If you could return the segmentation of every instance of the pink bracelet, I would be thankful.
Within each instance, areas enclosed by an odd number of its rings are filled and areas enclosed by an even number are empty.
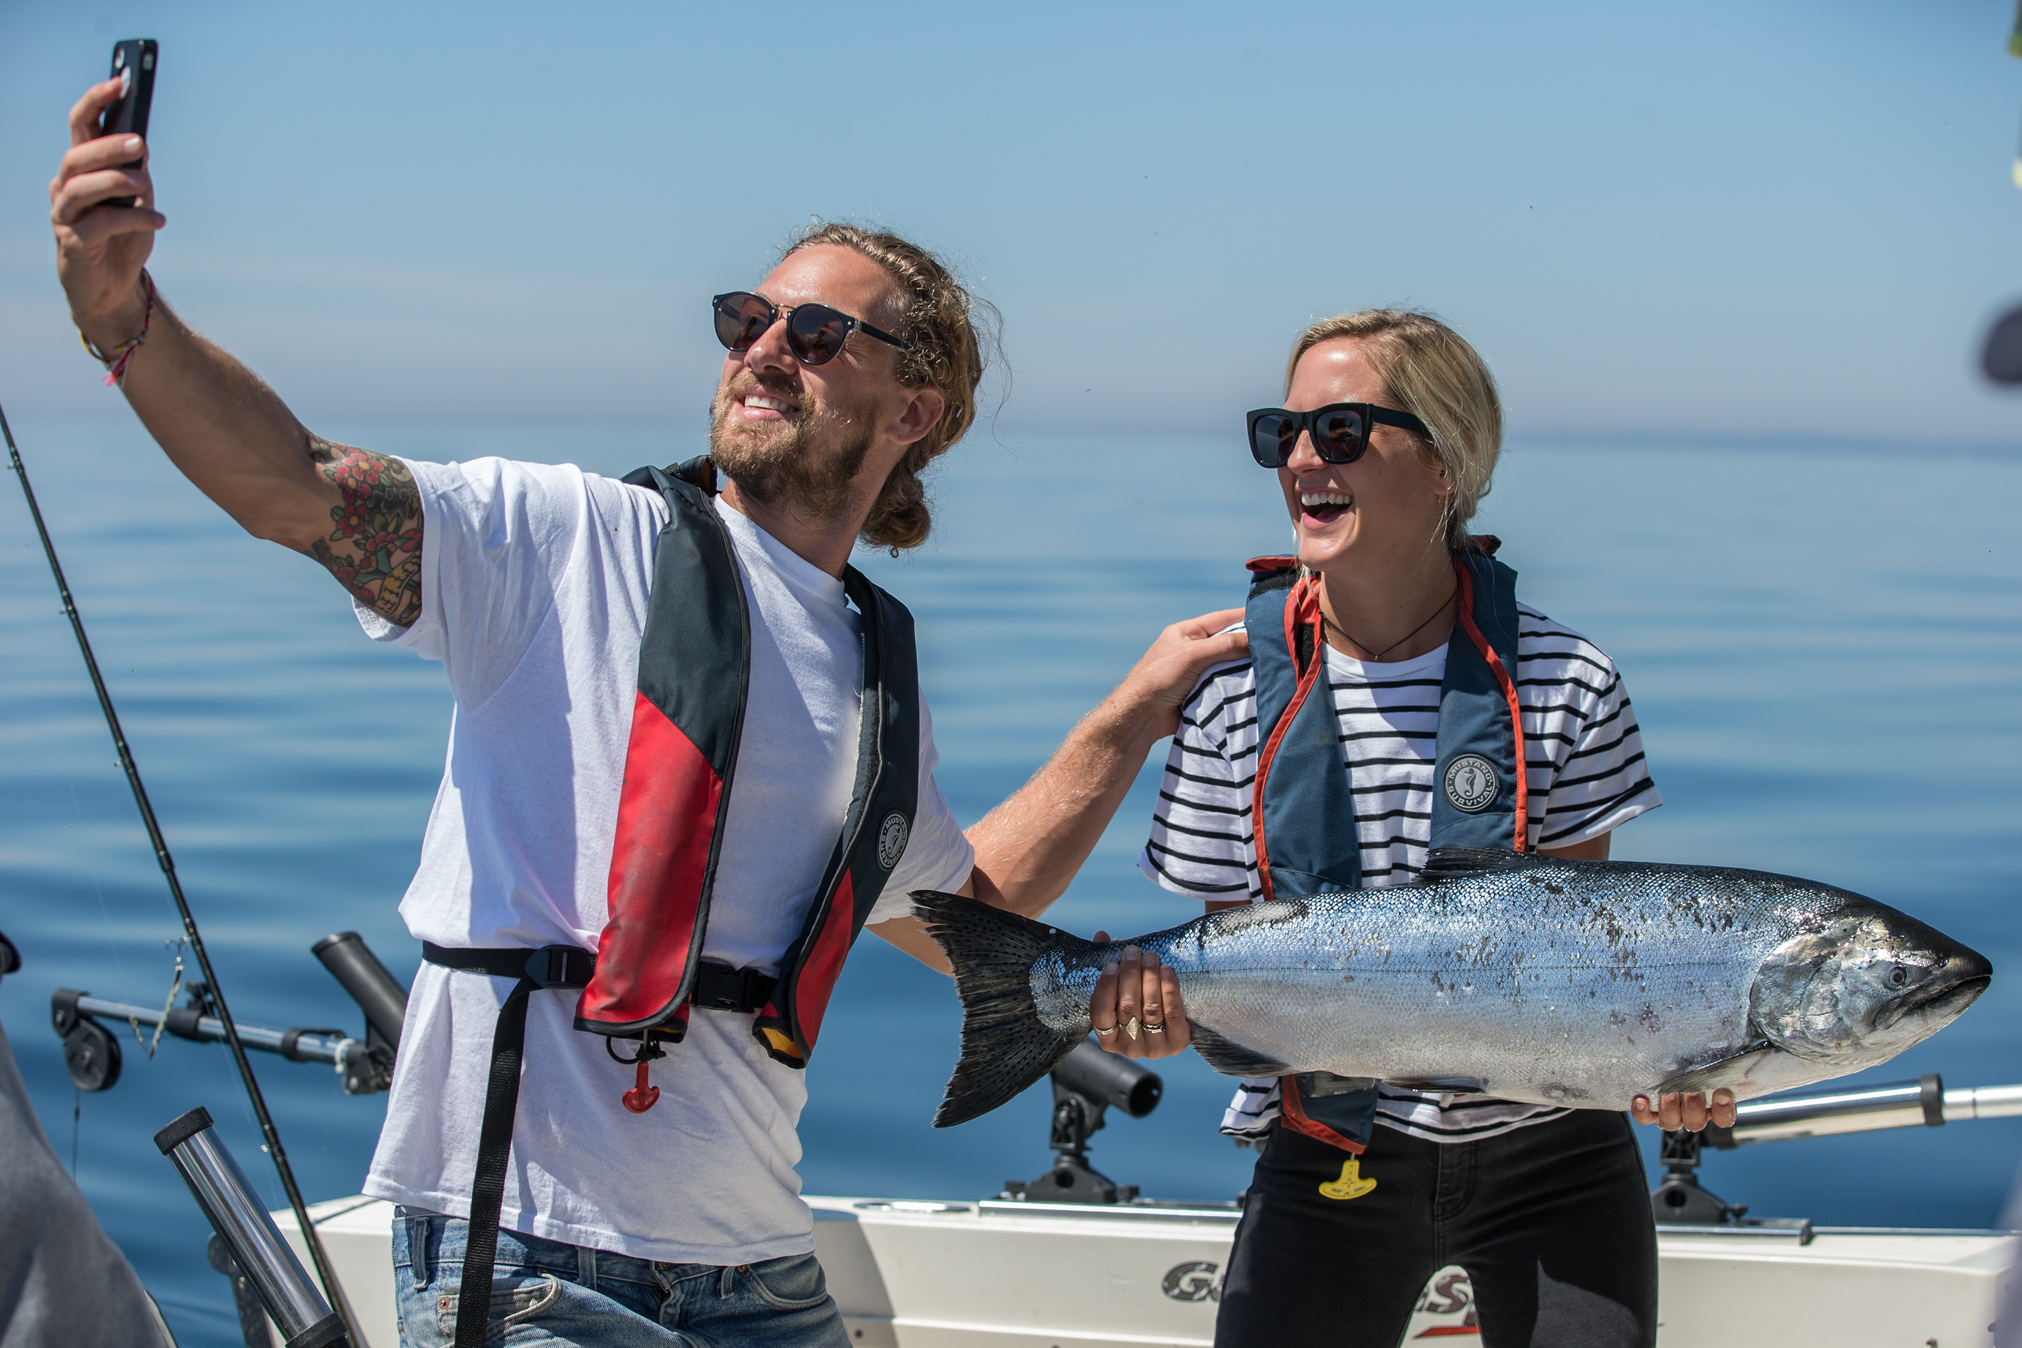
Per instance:
[[[123,386],[123,378],[132,356],[144,342],[148,334],[156,296],[155,287],[147,270],[143,268],[140,273],[146,295],[146,306],[142,328],[139,333],[110,352],[101,351],[80,329],[79,336],[86,349],[108,369],[104,382],[107,386]]]

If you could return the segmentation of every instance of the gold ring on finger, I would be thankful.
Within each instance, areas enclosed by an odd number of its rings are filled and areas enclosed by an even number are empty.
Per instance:
[[[1133,1015],[1124,1026],[1125,1031],[1129,1038],[1135,1041],[1139,1036],[1140,1021],[1137,1016]]]
[[[1153,1025],[1147,1022],[1144,1027],[1148,1034],[1162,1034],[1166,1032],[1166,1026],[1163,1024]]]

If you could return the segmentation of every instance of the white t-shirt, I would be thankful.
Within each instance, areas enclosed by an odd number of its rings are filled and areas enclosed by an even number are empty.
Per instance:
[[[1564,847],[1596,838],[1662,803],[1647,767],[1633,708],[1610,658],[1578,634],[1520,603],[1517,684],[1525,734],[1530,847]],[[1253,666],[1246,661],[1209,670],[1183,707],[1140,869],[1165,889],[1203,899],[1262,898],[1250,825],[1259,739]],[[1448,646],[1394,664],[1361,662],[1328,646],[1326,672],[1351,782],[1365,889],[1411,883],[1423,869],[1429,846],[1439,704]],[[1377,1122],[1434,1142],[1471,1141],[1562,1116],[1564,1109],[1464,1093],[1424,1093],[1381,1085]],[[1261,1134],[1279,1114],[1279,1084],[1273,1079],[1247,1079],[1225,1113],[1223,1131],[1243,1137]]]
[[[442,663],[456,699],[447,764],[401,913],[415,938],[458,947],[596,946],[606,919],[608,873],[657,536],[668,515],[660,495],[575,469],[489,458],[449,465],[409,462],[423,505],[422,616],[405,629],[358,609],[367,634]],[[696,1009],[685,1039],[650,1067],[660,1102],[637,1116],[619,1103],[635,1072],[607,1057],[604,1037],[573,1029],[574,989],[533,993],[502,1226],[515,1231],[665,1262],[738,1265],[812,1250],[812,1219],[799,1196],[797,1121],[805,1100],[805,1074],[773,1061],[751,1037],[751,1016]],[[718,501],[742,572],[752,625],[750,692],[703,954],[714,961],[771,971],[802,926],[847,807],[855,767],[862,678],[857,621],[840,584]],[[496,1015],[514,982],[422,964],[411,991],[388,1113],[364,1191],[413,1207],[467,1216]],[[909,841],[868,922],[908,915],[912,889],[956,889],[968,878],[974,855],[931,775],[937,756],[922,701],[918,806]]]

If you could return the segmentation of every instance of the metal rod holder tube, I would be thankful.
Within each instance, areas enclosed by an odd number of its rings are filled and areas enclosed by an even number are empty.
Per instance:
[[[284,1348],[327,1348],[348,1343],[343,1320],[332,1311],[257,1198],[236,1161],[212,1131],[212,1118],[199,1106],[180,1117],[154,1136],[158,1148],[177,1168],[210,1223],[252,1285],[283,1338]]]
[[[343,1034],[314,1031],[288,1031],[244,1024],[236,1026],[246,1048],[284,1054],[295,1060],[325,1062],[342,1068],[365,1049],[361,1042]],[[77,1014],[124,1023],[131,1020],[148,1029],[168,1019],[168,1034],[201,1042],[223,1042],[226,1036],[222,1022],[215,1018],[186,1015],[188,1008],[176,1008],[165,1017],[160,1007],[142,1007],[79,994],[69,1003]]]
[[[2022,1084],[1946,1090],[1943,1095],[1944,1115],[1947,1121],[2022,1116]]]
[[[1083,1040],[1052,1069],[1053,1079],[1067,1088],[1103,1105],[1120,1108],[1134,1119],[1144,1117],[1155,1109],[1162,1095],[1162,1079],[1157,1073],[1138,1062],[1106,1052],[1093,1040]]]
[[[355,1000],[364,1012],[368,1025],[379,1033],[389,1047],[398,1049],[407,1003],[406,990],[378,959],[357,932],[342,932],[327,937],[312,946],[312,952]]]
[[[1918,1126],[1940,1126],[1953,1116],[1947,1108],[1947,1094],[1938,1074],[1928,1074],[1916,1082],[1751,1101],[1737,1105],[1731,1144],[1744,1145],[1771,1141]]]

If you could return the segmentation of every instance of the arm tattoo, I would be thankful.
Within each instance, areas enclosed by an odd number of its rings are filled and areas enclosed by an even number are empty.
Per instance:
[[[331,509],[333,528],[327,538],[313,541],[310,551],[360,603],[394,624],[406,626],[419,619],[422,606],[420,576],[423,519],[418,489],[406,466],[387,456],[333,443],[311,435],[307,446],[310,460],[342,493],[342,504]]]

